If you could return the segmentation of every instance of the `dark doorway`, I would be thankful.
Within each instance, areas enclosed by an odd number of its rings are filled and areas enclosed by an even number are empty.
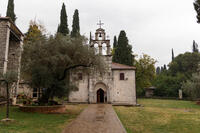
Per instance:
[[[97,103],[104,103],[104,91],[100,88],[97,92]]]

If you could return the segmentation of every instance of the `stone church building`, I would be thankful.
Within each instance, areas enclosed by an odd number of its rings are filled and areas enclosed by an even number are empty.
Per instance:
[[[79,89],[75,91],[72,91],[69,95],[69,102],[74,103],[108,103],[122,105],[136,105],[136,96],[135,73],[135,67],[120,64],[112,62],[111,48],[110,41],[106,35],[105,30],[101,28],[101,22],[100,24],[100,28],[96,30],[95,38],[90,38],[90,46],[96,49],[96,53],[101,55],[105,62],[107,66],[107,71],[102,75],[98,72],[94,71],[89,74],[85,74],[82,69],[77,69],[70,72],[70,78],[71,82],[75,84]],[[18,72],[18,82],[12,87],[11,91],[11,97],[17,98],[15,97],[21,93],[25,94],[30,97],[37,98],[39,93],[37,88],[31,88],[27,83],[23,83],[20,79],[20,71],[21,55],[23,48],[23,40],[24,36],[22,33],[12,21],[10,18],[4,17],[0,17],[0,73],[5,74],[8,70],[12,70]],[[5,95],[5,89],[0,87],[0,96]]]
[[[78,87],[78,91],[72,91],[69,96],[69,102],[84,103],[109,103],[119,105],[136,105],[136,95],[135,74],[135,67],[125,65],[112,62],[111,48],[110,41],[107,37],[104,28],[103,30],[100,25],[100,28],[96,30],[95,37],[94,39],[90,38],[90,46],[95,48],[96,49],[96,53],[101,55],[108,67],[108,69],[104,75],[100,76],[99,72],[94,71],[89,74],[85,74],[80,70],[79,69],[71,72],[70,78],[71,77],[71,82],[75,82]]]
[[[16,84],[13,84],[11,91],[11,95],[12,97],[16,97],[17,93],[17,90],[19,90],[20,72],[21,55],[22,51],[23,41],[24,35],[12,21],[10,18],[6,17],[0,17],[0,74],[4,74],[8,72],[6,71],[13,71],[17,73],[18,80]],[[6,93],[4,88],[0,87],[0,96],[5,96],[5,92]]]

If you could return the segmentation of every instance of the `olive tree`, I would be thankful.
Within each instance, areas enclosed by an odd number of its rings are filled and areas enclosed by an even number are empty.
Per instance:
[[[55,97],[62,97],[68,95],[71,89],[75,89],[69,81],[69,71],[76,68],[81,67],[86,69],[91,67],[96,69],[102,74],[105,70],[105,65],[100,55],[96,55],[94,49],[89,47],[90,46],[85,44],[87,40],[84,37],[72,38],[69,36],[63,36],[58,34],[47,39],[46,38],[42,38],[36,41],[28,43],[24,45],[24,51],[22,55],[22,64],[23,78],[29,81],[31,85],[35,88],[44,89],[41,102],[44,103],[48,103],[49,99],[53,99]]]

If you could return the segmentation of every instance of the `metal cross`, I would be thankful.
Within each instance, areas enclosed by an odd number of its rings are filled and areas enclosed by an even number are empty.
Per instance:
[[[100,26],[100,29],[102,25],[103,25],[105,24],[101,22],[101,21],[100,19],[99,23],[96,24]]]

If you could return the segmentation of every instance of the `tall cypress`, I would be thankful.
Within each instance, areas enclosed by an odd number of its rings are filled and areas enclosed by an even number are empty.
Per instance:
[[[117,47],[117,38],[118,37],[114,36],[113,49],[112,53],[113,55],[112,61],[114,62],[118,62],[117,59],[118,56],[116,55],[115,51]]]
[[[113,56],[113,62],[114,62],[118,63],[132,66],[133,64],[132,48],[132,47],[133,46],[129,45],[127,35],[126,37],[126,32],[122,30],[120,33],[120,34],[118,38],[118,42],[117,46],[115,50],[115,52]]]
[[[174,59],[174,52],[172,48],[172,62]]]
[[[79,13],[77,9],[76,9],[73,16],[73,22],[72,26],[71,37],[76,37],[80,36],[80,30],[79,17]]]
[[[115,35],[114,38],[113,48],[116,48],[117,46],[117,37]]]
[[[163,66],[164,70],[167,70],[167,68],[165,64],[164,63],[164,68]]]
[[[196,40],[193,40],[193,44],[192,49],[193,52],[197,52],[198,53],[199,52],[198,48],[198,44],[194,41]]]
[[[58,31],[56,31],[64,35],[65,37],[68,33],[69,35],[68,23],[67,19],[67,15],[66,11],[65,4],[63,3],[60,16],[60,24],[58,28]]]
[[[157,67],[156,69],[156,73],[158,76],[161,72],[161,71],[160,67]]]
[[[9,0],[8,2],[7,9],[6,16],[11,18],[14,23],[15,23],[16,19],[16,16],[14,12],[14,0]]]
[[[197,16],[197,23],[200,23],[200,0],[195,0],[194,4],[193,2],[194,6],[194,10],[195,9],[197,13],[196,18]]]

